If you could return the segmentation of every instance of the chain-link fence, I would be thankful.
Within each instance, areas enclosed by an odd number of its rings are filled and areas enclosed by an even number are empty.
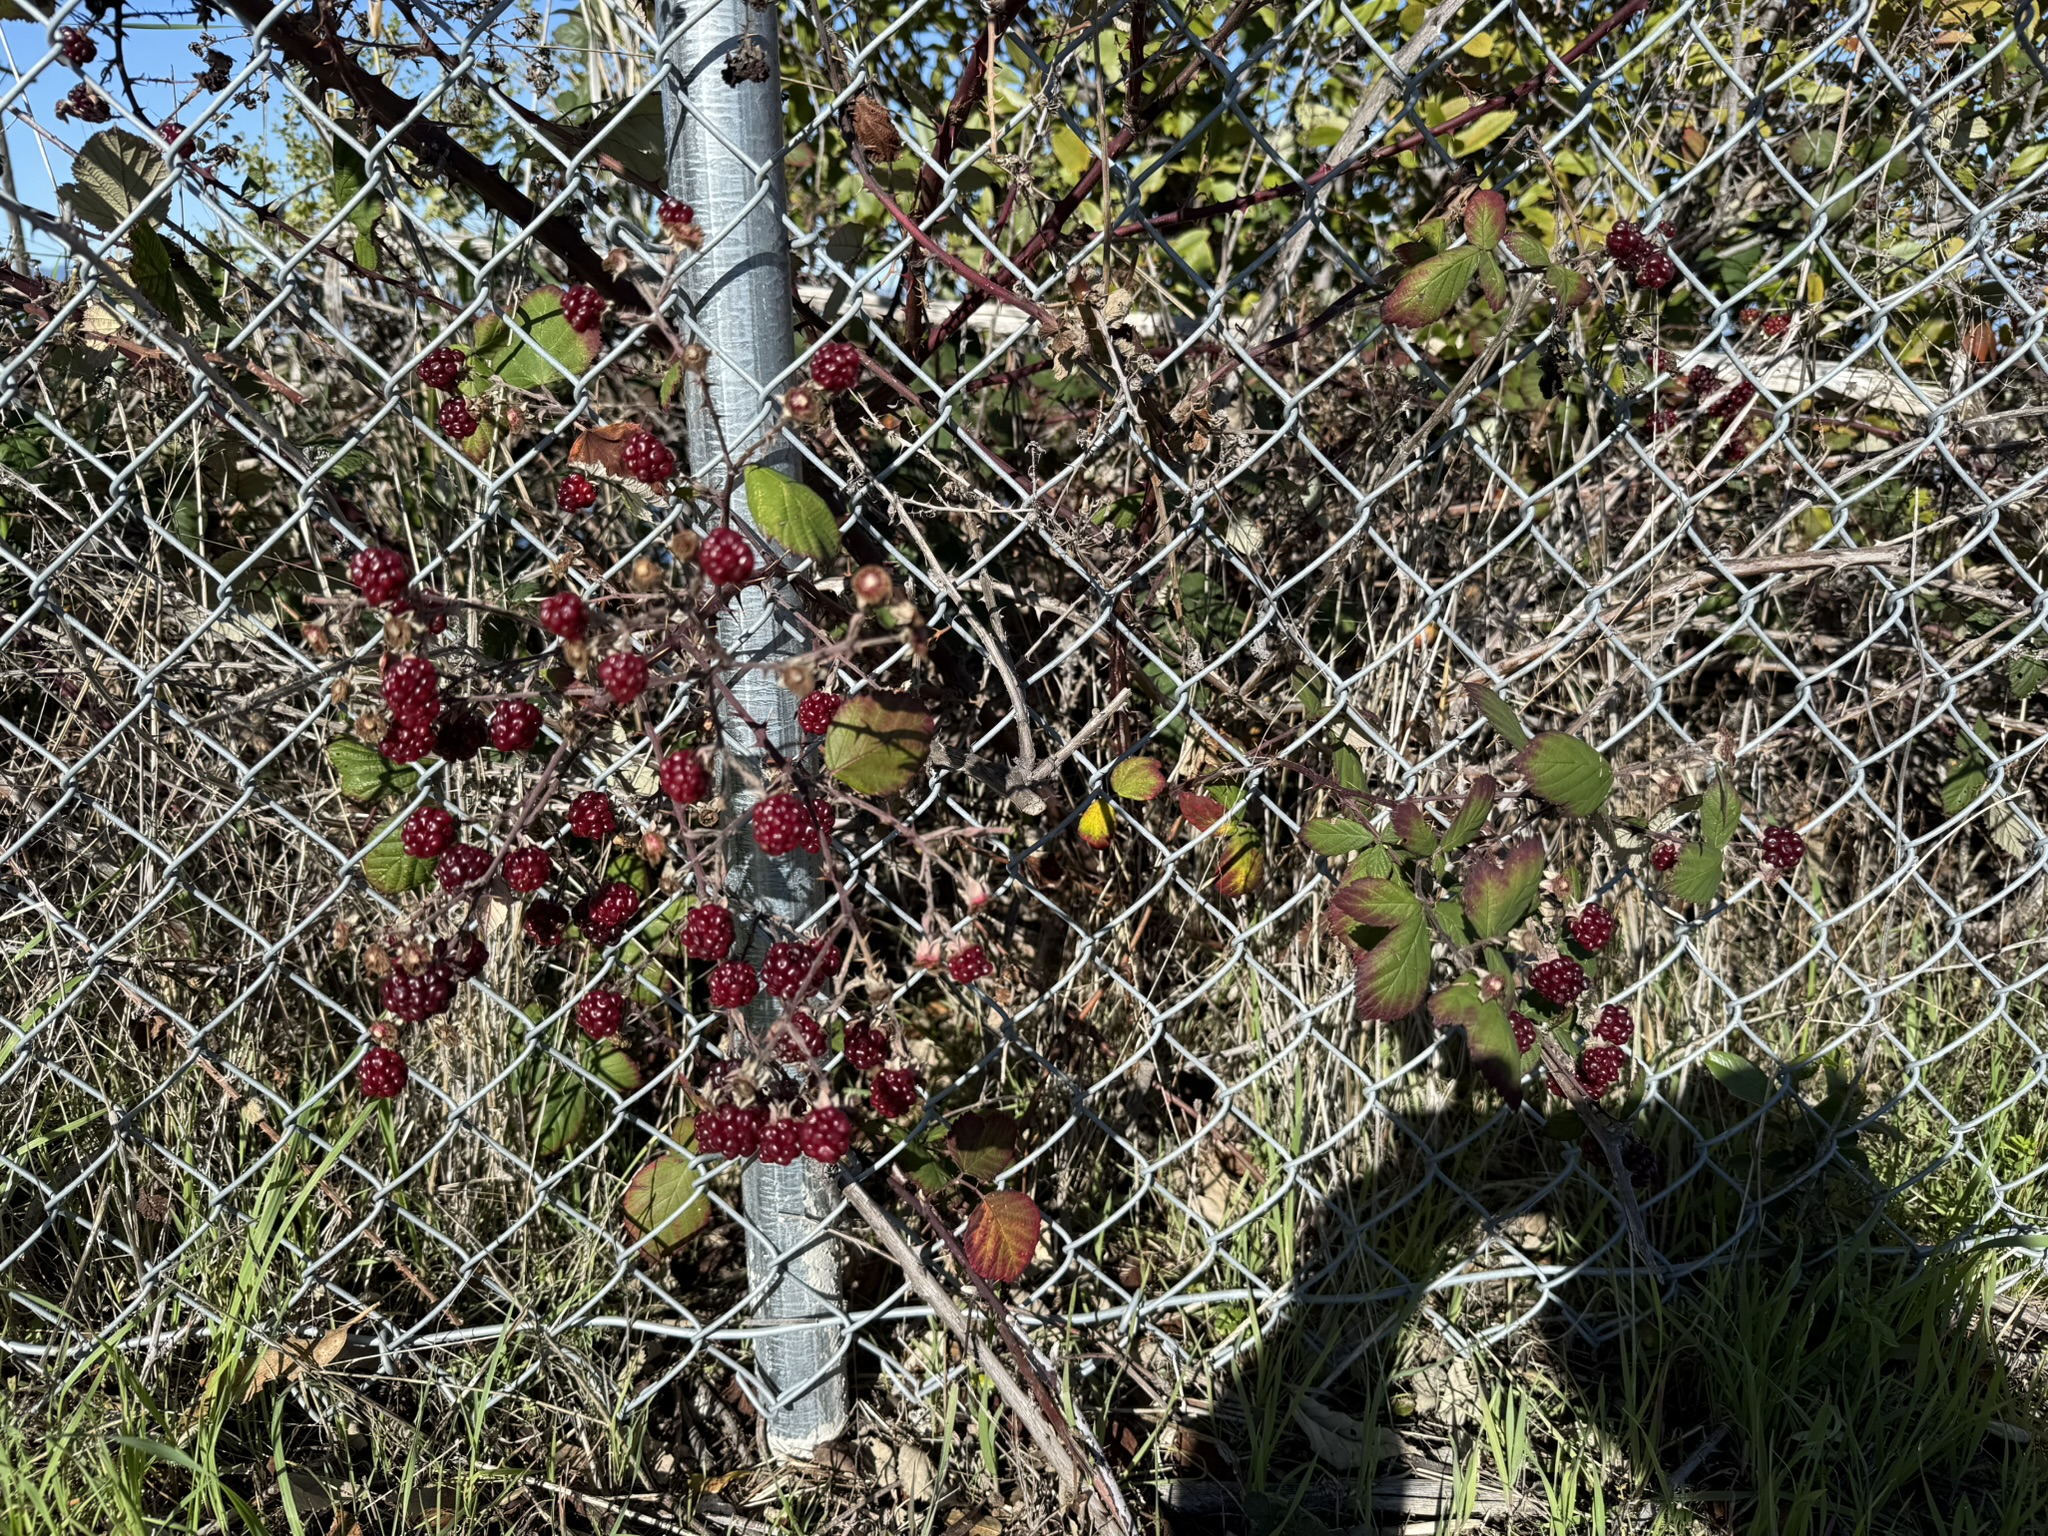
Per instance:
[[[0,825],[3,1348],[52,1392],[110,1359],[166,1383],[290,1339],[332,1341],[317,1367],[418,1384],[518,1424],[727,1416],[726,1372],[793,1444],[837,1431],[853,1404],[932,1400],[969,1371],[921,1291],[811,1162],[747,1175],[690,1137],[734,1038],[673,935],[718,819],[669,800],[657,754],[724,733],[729,812],[804,743],[780,661],[812,653],[840,691],[916,698],[938,729],[904,792],[840,808],[832,890],[732,867],[725,889],[849,946],[822,1028],[873,1020],[923,1080],[921,1109],[855,1154],[913,1175],[878,1193],[946,1268],[907,1191],[961,1216],[962,1115],[1017,1129],[978,1187],[1029,1190],[1046,1225],[1008,1304],[1084,1395],[1133,1374],[1164,1398],[1249,1352],[1291,1348],[1328,1380],[1412,1327],[1463,1346],[1549,1317],[1599,1330],[1628,1296],[1748,1250],[1866,1224],[1895,1247],[2026,1239],[2041,1220],[2044,567],[2042,85],[2033,18],[1989,0],[1906,6],[1420,4],[799,7],[443,4],[56,10],[0,5],[9,251],[0,383]],[[1620,919],[1599,985],[1636,1018],[1617,1115],[1633,1129],[1645,1242],[1631,1243],[1613,1174],[1554,1097],[1507,1110],[1424,1015],[1361,1019],[1350,954],[1321,919],[1346,862],[1303,844],[1312,817],[1386,818],[1514,765],[1471,702],[1473,682],[1602,750],[1617,770],[1613,828],[1553,835],[1543,919],[1596,899]],[[610,712],[533,615],[560,588],[628,621],[726,513],[750,445],[827,497],[846,554],[786,566],[726,616],[734,709],[695,683]],[[431,802],[640,891],[622,947],[542,946],[516,889],[449,904],[370,870],[392,822]],[[471,743],[379,758],[363,715],[387,648],[434,654],[472,732],[498,700],[556,693],[538,750],[560,787],[611,791],[621,825],[595,857]],[[406,944],[460,944],[466,914],[486,952],[445,1009],[399,1030],[411,1082],[368,1120],[352,1081]],[[1712,784],[1721,763],[1747,808],[1717,889],[1687,903],[1652,875],[1659,811]],[[1443,263],[1421,314],[1394,287],[1442,251],[1476,249],[1478,188],[1507,195],[1506,269]],[[410,611],[365,613],[343,567],[388,542],[416,574]],[[575,1031],[578,1000],[623,978],[634,1021],[607,1041]],[[671,486],[605,456],[636,428],[681,456]],[[1788,874],[1757,851],[1767,825],[1798,826],[1811,850]],[[609,306],[593,326],[533,301],[574,286]],[[453,346],[463,393],[426,384],[422,360]],[[1114,772],[1149,760],[1174,786],[1156,799]],[[863,563],[894,577],[879,604],[855,590]]]

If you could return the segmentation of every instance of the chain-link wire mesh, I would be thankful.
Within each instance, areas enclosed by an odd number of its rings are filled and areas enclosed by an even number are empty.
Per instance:
[[[1295,1335],[1330,1376],[1411,1325],[1464,1345],[1550,1316],[1599,1331],[1631,1283],[1671,1284],[1754,1243],[1867,1222],[1895,1247],[2025,1239],[2042,1221],[2042,579],[2042,80],[2033,19],[1980,0],[1918,6],[1392,4],[790,7],[441,4],[4,11],[8,240],[0,398],[0,727],[4,1350],[54,1387],[114,1352],[139,1369],[178,1370],[218,1340],[349,1335],[347,1361],[509,1414],[594,1411],[615,1421],[694,1400],[713,1366],[771,1407],[811,1388],[755,1370],[775,1268],[747,1275],[738,1175],[686,1132],[719,1015],[673,976],[627,1046],[591,1050],[568,1024],[579,996],[636,961],[563,961],[521,939],[515,898],[479,904],[488,962],[406,1046],[413,1078],[389,1116],[362,1121],[349,1081],[378,1009],[363,945],[415,908],[363,878],[382,827],[429,800],[482,827],[512,814],[496,761],[438,754],[353,799],[338,760],[383,644],[341,571],[379,538],[406,549],[442,645],[512,692],[540,594],[620,594],[708,504],[611,476],[589,511],[556,503],[572,443],[604,423],[640,422],[686,457],[691,342],[732,353],[714,270],[787,257],[797,356],[743,383],[732,441],[771,432],[916,614],[840,669],[845,687],[918,694],[940,719],[927,768],[907,794],[836,832],[864,938],[847,1004],[904,1030],[934,1128],[971,1109],[1020,1119],[1022,1157],[988,1182],[1031,1191],[1047,1222],[1014,1310],[1079,1372],[1128,1368],[1163,1386]],[[1671,902],[1634,849],[1561,835],[1550,866],[1621,915],[1609,989],[1638,1016],[1629,1107],[1657,1166],[1640,1194],[1657,1253],[1631,1249],[1608,1170],[1535,1106],[1505,1110],[1426,1021],[1361,1022],[1346,952],[1318,923],[1342,864],[1301,844],[1308,819],[1510,771],[1467,683],[1607,753],[1630,811],[1698,791],[1724,761],[1750,809],[1723,889],[1695,907]],[[1571,309],[1520,262],[1499,305],[1462,293],[1430,325],[1388,327],[1378,308],[1480,184],[1506,191],[1516,226],[1593,288]],[[860,1395],[928,1397],[964,1371],[903,1276],[853,1242],[818,1372],[856,1367]],[[435,348],[524,338],[528,360],[564,356],[529,293],[575,282],[612,306],[576,367],[500,368],[461,442],[416,370]],[[549,725],[579,783],[614,789],[630,835],[665,827],[651,753],[707,707],[679,692],[646,732]],[[627,1221],[630,1180],[667,1153],[714,1218],[672,1251]],[[1236,843],[1111,788],[1117,764],[1149,755],[1180,789],[1235,792]],[[747,190],[678,239],[670,153],[685,125]],[[791,609],[825,643],[857,610],[844,569],[792,562]],[[754,161],[719,125],[781,81],[781,161]],[[861,349],[854,389],[789,401],[833,342]],[[1608,252],[1623,217],[1674,269],[1661,291]],[[914,952],[976,940],[995,975],[958,986]],[[1812,853],[1788,876],[1754,855],[1766,824],[1799,826]]]

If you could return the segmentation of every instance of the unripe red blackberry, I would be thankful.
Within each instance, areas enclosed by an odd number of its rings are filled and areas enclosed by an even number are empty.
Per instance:
[[[526,845],[512,851],[505,857],[502,867],[508,888],[521,895],[530,895],[546,884],[553,874],[552,858],[546,849],[533,845]]]
[[[1790,328],[1790,317],[1783,314],[1773,314],[1763,319],[1762,330],[1764,336],[1770,339],[1782,338]]]
[[[809,943],[784,941],[772,944],[762,962],[760,973],[763,987],[771,996],[784,999],[807,995],[818,988],[826,977],[826,956],[820,948]]]
[[[526,699],[504,700],[494,709],[489,721],[489,741],[494,750],[509,754],[529,750],[537,740],[542,723],[542,715],[539,707]]]
[[[1633,1038],[1634,1026],[1630,1011],[1623,1005],[1609,1004],[1602,1007],[1594,1033],[1601,1039],[1618,1046],[1626,1046]]]
[[[1719,386],[1719,375],[1710,365],[1700,364],[1691,369],[1686,376],[1686,386],[1695,395],[1704,396]]]
[[[443,402],[437,413],[436,422],[441,432],[448,437],[459,442],[467,440],[477,432],[479,424],[474,410],[466,400],[455,398]]]
[[[1581,1052],[1576,1067],[1576,1074],[1590,1097],[1598,1098],[1611,1088],[1621,1076],[1625,1062],[1625,1054],[1616,1046],[1605,1042],[1589,1045]]]
[[[816,822],[797,795],[785,793],[765,797],[752,808],[750,819],[755,841],[763,853],[773,857],[780,857],[802,848],[816,853],[820,846]]]
[[[157,131],[160,138],[166,146],[173,146],[185,134],[185,130],[181,124],[175,121],[168,121],[159,125]],[[196,136],[174,151],[181,160],[191,156],[199,146]]]
[[[887,1057],[889,1049],[888,1037],[878,1029],[850,1022],[844,1030],[843,1051],[845,1061],[857,1071],[868,1072],[880,1066]]]
[[[380,606],[390,603],[405,590],[411,575],[410,562],[401,551],[385,546],[377,546],[359,551],[351,558],[348,568],[348,578],[370,604]]]
[[[695,218],[694,209],[689,205],[673,198],[665,198],[658,207],[658,222],[664,226],[685,226],[693,223]]]
[[[852,1124],[844,1112],[835,1107],[826,1106],[814,1109],[797,1122],[799,1141],[803,1154],[816,1162],[829,1166],[840,1162],[851,1150]]]
[[[1766,861],[1783,871],[1791,871],[1801,862],[1806,852],[1806,843],[1799,833],[1789,826],[1773,826],[1766,829],[1762,838],[1762,852]]]
[[[401,722],[430,722],[439,716],[438,675],[431,661],[417,655],[405,655],[392,658],[379,685],[384,701],[394,720]]]
[[[626,439],[621,452],[622,464],[627,473],[640,482],[652,486],[662,486],[676,471],[676,461],[672,451],[651,433],[643,430]]]
[[[701,1149],[712,1154],[741,1159],[753,1156],[758,1149],[765,1115],[752,1107],[719,1105],[698,1116],[696,1120],[696,1139]]]
[[[798,1009],[790,1015],[775,1033],[774,1048],[777,1059],[788,1064],[796,1064],[822,1057],[826,1052],[826,1038],[821,1025],[808,1013]]]
[[[435,749],[440,757],[452,761],[470,761],[480,753],[487,741],[487,729],[484,719],[465,703],[446,710],[436,724]]]
[[[435,390],[445,392],[453,389],[463,375],[466,365],[465,354],[453,348],[444,346],[430,351],[418,366],[417,373],[422,382]]]
[[[819,689],[807,695],[798,703],[797,720],[800,727],[806,734],[823,736],[845,701],[843,695]]]
[[[1723,392],[1707,403],[1704,409],[1709,416],[1724,420],[1734,418],[1756,395],[1756,385],[1744,378],[1732,384]]]
[[[663,793],[679,804],[687,805],[699,803],[707,797],[709,789],[709,774],[694,752],[680,749],[669,753],[661,760],[659,778]]]
[[[597,290],[585,285],[578,285],[567,289],[562,298],[562,312],[573,329],[580,332],[592,330],[597,327],[607,306],[606,300]]]
[[[59,107],[57,116],[72,115],[87,123],[97,124],[109,121],[112,114],[111,105],[91,86],[82,82],[73,86]]]
[[[1638,225],[1631,221],[1618,221],[1605,236],[1605,248],[1609,256],[1624,266],[1631,266],[1651,251],[1651,246]]]
[[[1652,251],[1639,260],[1633,275],[1637,284],[1644,289],[1660,292],[1669,287],[1676,279],[1678,274],[1676,264],[1669,255],[1661,251]]]
[[[66,27],[59,32],[64,57],[75,66],[83,66],[93,61],[97,56],[96,42],[82,27]]]
[[[357,1065],[356,1081],[359,1092],[368,1099],[388,1099],[397,1097],[406,1087],[409,1074],[405,1058],[397,1051],[381,1046],[372,1046]]]
[[[1613,938],[1617,928],[1616,920],[1607,910],[1596,904],[1589,904],[1581,909],[1570,921],[1570,934],[1585,949],[1594,953],[1602,950]]]
[[[743,961],[727,961],[714,968],[706,979],[711,1006],[720,1009],[743,1008],[754,999],[759,989],[759,978],[753,967]]]
[[[487,849],[474,844],[455,843],[445,848],[436,865],[436,876],[443,890],[453,892],[474,884],[484,876],[491,866],[492,856]]]
[[[764,1163],[784,1166],[795,1163],[802,1154],[802,1137],[795,1122],[788,1119],[777,1119],[769,1122],[761,1130],[758,1155]]]
[[[597,497],[597,489],[594,483],[581,473],[571,472],[558,483],[556,495],[558,507],[566,511],[578,511],[593,505]]]
[[[575,1021],[585,1035],[595,1041],[617,1036],[620,1032],[626,1001],[623,995],[615,991],[601,989],[589,992],[578,1001],[575,1010]]]
[[[723,960],[729,954],[735,938],[735,927],[731,913],[725,906],[714,904],[700,904],[691,909],[684,920],[680,941],[686,955],[701,960]]]
[[[753,575],[755,564],[753,548],[744,535],[734,528],[718,528],[707,534],[697,550],[696,559],[705,577],[715,585],[735,585],[745,582]]]
[[[475,933],[463,932],[449,938],[435,941],[434,951],[437,961],[445,963],[453,976],[467,979],[479,975],[490,957],[488,949]]]
[[[616,813],[613,801],[608,793],[594,789],[579,794],[569,803],[566,826],[572,835],[595,842],[611,837],[616,827]]]
[[[395,723],[378,744],[378,750],[385,759],[397,765],[420,761],[433,752],[438,736],[432,720],[415,719]]]
[[[857,348],[844,342],[830,342],[820,347],[811,364],[811,379],[821,390],[842,391],[851,388],[859,379],[861,372],[861,357]]]
[[[649,677],[649,666],[645,657],[634,651],[618,651],[608,655],[600,662],[598,670],[599,681],[609,696],[619,705],[629,705],[645,690]]]
[[[992,974],[993,968],[984,946],[976,944],[962,949],[952,956],[947,965],[948,976],[957,984],[970,985]]]
[[[590,919],[594,924],[608,928],[620,928],[638,913],[642,898],[635,887],[625,881],[613,881],[604,886],[593,899],[589,911]]]
[[[542,900],[528,905],[523,922],[523,932],[530,941],[543,948],[552,948],[561,942],[569,925],[571,914],[561,903],[550,900]]]
[[[550,595],[540,603],[539,620],[542,628],[566,641],[583,639],[587,628],[588,612],[583,600],[577,593],[565,591]]]
[[[1651,862],[1653,869],[1660,873],[1667,872],[1677,864],[1681,851],[1676,843],[1664,842],[1656,845],[1652,851]]]
[[[1518,1052],[1526,1055],[1535,1043],[1537,1030],[1535,1022],[1519,1011],[1510,1011],[1508,1018]]]
[[[878,1071],[872,1080],[869,1101],[876,1114],[885,1119],[895,1119],[913,1110],[920,1096],[916,1070],[906,1067]]]
[[[1557,1007],[1570,1006],[1584,991],[1589,983],[1586,974],[1577,961],[1561,956],[1535,966],[1530,975],[1530,984],[1538,994]]]
[[[452,999],[452,976],[445,964],[433,964],[413,976],[399,969],[383,979],[379,987],[379,999],[383,1009],[394,1017],[409,1023],[419,1023],[446,1011]]]
[[[438,859],[454,837],[455,817],[439,805],[422,805],[408,817],[401,829],[401,845],[408,855],[421,859]]]

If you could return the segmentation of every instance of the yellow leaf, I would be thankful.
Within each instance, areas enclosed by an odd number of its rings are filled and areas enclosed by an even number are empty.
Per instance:
[[[1806,287],[1806,301],[1811,304],[1819,304],[1825,300],[1826,286],[1820,274],[1816,272],[1808,275]]]
[[[1077,836],[1089,847],[1104,849],[1111,845],[1115,816],[1113,808],[1104,800],[1096,799],[1084,810],[1077,828]]]
[[[1463,43],[1462,51],[1471,57],[1483,59],[1491,57],[1495,47],[1494,38],[1490,32],[1480,32]]]
[[[1063,125],[1053,134],[1052,147],[1055,158],[1070,177],[1078,179],[1094,161],[1095,157],[1084,142],[1069,128]]]
[[[1453,136],[1450,147],[1453,157],[1460,157],[1471,154],[1491,143],[1507,131],[1518,115],[1512,110],[1501,110],[1484,115]]]

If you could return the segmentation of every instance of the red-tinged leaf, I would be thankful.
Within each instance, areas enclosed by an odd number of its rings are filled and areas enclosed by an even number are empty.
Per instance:
[[[1516,845],[1506,856],[1488,855],[1475,858],[1466,873],[1461,902],[1474,930],[1483,938],[1501,938],[1511,931],[1532,909],[1540,891],[1545,853],[1540,838],[1531,837]]]
[[[1513,229],[1504,234],[1501,243],[1517,260],[1529,267],[1543,269],[1549,265],[1549,256],[1539,237],[1525,229]]]
[[[1483,254],[1476,268],[1476,274],[1483,296],[1496,313],[1504,312],[1508,306],[1509,294],[1505,276],[1495,256],[1489,252]]]
[[[1332,931],[1366,947],[1377,942],[1385,934],[1403,926],[1422,926],[1425,918],[1422,904],[1408,886],[1390,878],[1367,876],[1341,885],[1332,897],[1326,920]],[[1350,933],[1353,928],[1366,930],[1361,936]]]
[[[1556,295],[1558,307],[1568,312],[1583,305],[1591,296],[1592,288],[1590,280],[1574,269],[1554,262],[1545,269],[1545,280]]]
[[[1406,272],[1381,306],[1382,318],[1387,324],[1417,330],[1440,319],[1460,301],[1484,252],[1470,245],[1435,255]]]
[[[1402,266],[1411,268],[1418,265],[1436,253],[1434,248],[1425,243],[1417,241],[1399,243],[1395,248],[1394,254]]]
[[[1179,797],[1180,813],[1198,833],[1205,833],[1225,816],[1227,808],[1221,801],[1207,794],[1183,790]]]
[[[1404,801],[1394,806],[1391,812],[1391,825],[1404,847],[1420,858],[1428,857],[1438,847],[1438,830],[1421,806],[1413,801]]]
[[[1431,1017],[1440,1031],[1458,1027],[1465,1036],[1468,1059],[1511,1108],[1519,1108],[1521,1101],[1522,1056],[1516,1046],[1506,1010],[1500,1003],[1483,998],[1476,980],[1468,977],[1435,992],[1429,999]]]
[[[1156,758],[1141,757],[1124,759],[1111,770],[1111,789],[1121,798],[1137,802],[1148,802],[1158,797],[1166,787],[1166,773]]]
[[[1428,995],[1431,970],[1430,937],[1426,923],[1418,921],[1395,928],[1370,949],[1358,954],[1355,963],[1355,985],[1359,1016],[1368,1020],[1393,1021],[1411,1014]]]
[[[987,1196],[968,1219],[963,1237],[969,1267],[984,1280],[1001,1283],[1013,1282],[1022,1276],[1036,1250],[1042,1227],[1041,1213],[1032,1198],[1018,1191],[997,1191]]]
[[[1098,849],[1107,849],[1113,842],[1115,811],[1105,799],[1095,799],[1085,807],[1076,825],[1076,836],[1087,846]]]
[[[1497,802],[1499,785],[1491,776],[1481,775],[1470,786],[1466,798],[1442,836],[1441,847],[1447,853],[1455,852],[1473,839],[1483,828]]]
[[[851,697],[832,718],[824,740],[824,765],[831,775],[857,794],[875,797],[890,795],[906,787],[926,759],[935,728],[933,717],[908,699],[870,692]]]
[[[1574,816],[1590,816],[1605,804],[1613,788],[1613,771],[1604,757],[1588,744],[1567,734],[1552,731],[1534,738],[1521,752],[1520,767],[1531,788],[1543,799]]]
[[[993,1179],[1015,1163],[1019,1123],[1014,1116],[1000,1112],[970,1112],[955,1121],[946,1139],[946,1149],[961,1172],[972,1178]]]
[[[629,1182],[621,1202],[627,1228],[636,1240],[645,1239],[647,1251],[658,1254],[678,1246],[703,1228],[711,1216],[709,1204],[699,1189],[697,1176],[688,1159],[673,1153],[663,1153],[642,1166]]]
[[[1256,830],[1241,826],[1234,826],[1226,832],[1224,854],[1215,882],[1217,894],[1235,900],[1250,894],[1262,886],[1266,868],[1266,857],[1263,840]]]
[[[1464,212],[1464,228],[1469,241],[1485,250],[1492,251],[1500,244],[1507,228],[1507,203],[1501,192],[1488,189],[1474,194],[1466,204]]]

